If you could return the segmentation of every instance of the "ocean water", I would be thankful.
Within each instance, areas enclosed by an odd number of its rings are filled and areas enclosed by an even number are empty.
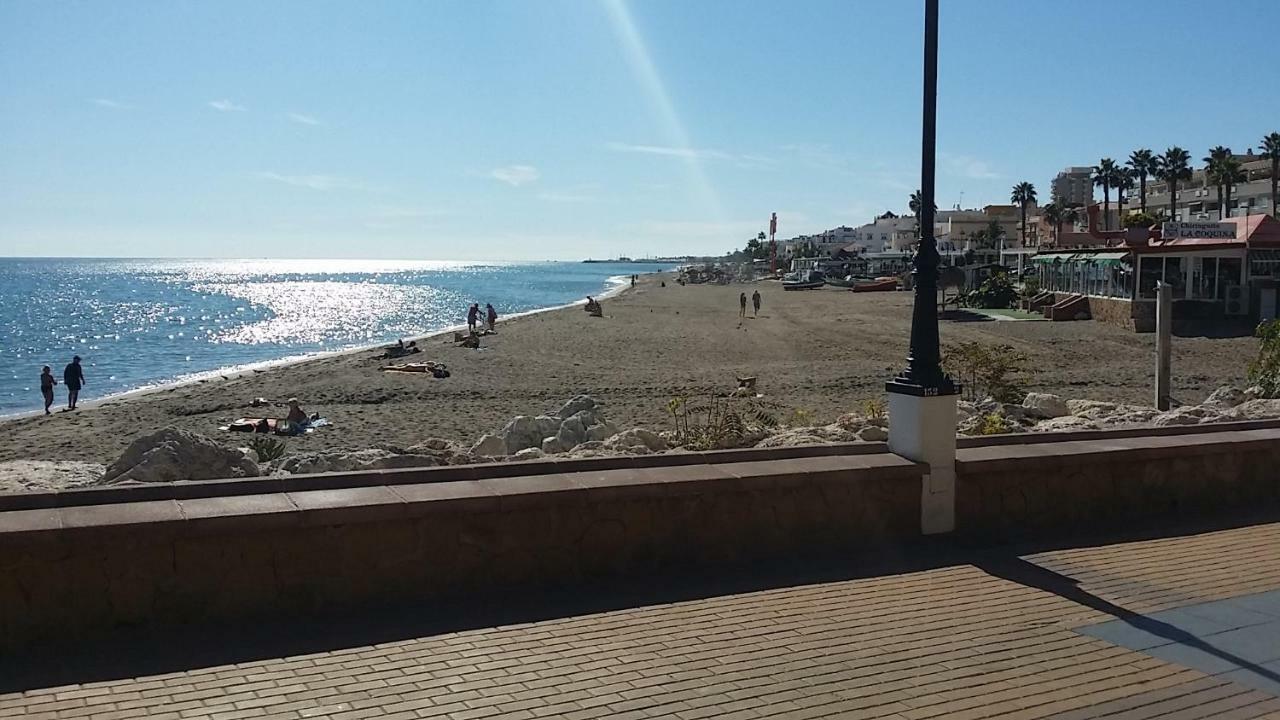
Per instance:
[[[80,398],[86,400],[265,362],[363,346],[462,324],[470,302],[493,303],[500,316],[560,305],[604,292],[630,275],[658,271],[670,266],[598,263],[483,263],[426,261],[272,260],[0,259],[0,416],[43,408],[38,379],[42,365],[50,365],[61,384],[62,369],[74,355],[81,355],[87,381]],[[56,388],[57,403],[65,404],[65,390]]]

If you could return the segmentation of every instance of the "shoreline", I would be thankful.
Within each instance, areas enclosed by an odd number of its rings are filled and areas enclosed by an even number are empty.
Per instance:
[[[785,293],[777,283],[681,286],[664,273],[644,275],[633,290],[626,282],[607,298],[602,319],[581,312],[580,301],[501,318],[499,333],[483,337],[479,349],[453,343],[448,329],[424,334],[413,360],[444,363],[452,373],[445,379],[422,373],[382,372],[381,344],[240,373],[223,381],[170,385],[106,399],[81,411],[6,420],[0,460],[43,460],[112,463],[135,438],[169,427],[207,436],[225,446],[237,446],[245,439],[219,429],[240,417],[282,417],[285,398],[298,397],[305,411],[326,417],[330,425],[307,435],[285,439],[289,455],[408,448],[433,439],[469,446],[516,417],[553,413],[575,395],[589,395],[602,405],[605,419],[618,428],[672,429],[671,398],[684,397],[696,408],[735,389],[739,377],[756,377],[761,406],[780,423],[823,425],[884,395],[884,382],[900,370],[908,351],[913,302],[911,293],[852,293],[831,288]],[[1027,322],[944,322],[939,329],[944,346],[965,342],[1010,346],[1026,355],[1034,372],[1021,379],[1024,389],[1072,398],[1145,405],[1150,403],[1154,338],[1091,321],[1067,323]],[[1246,386],[1247,359],[1258,352],[1255,338],[1177,338],[1172,394],[1183,404],[1199,403],[1220,385]],[[739,318],[739,294],[758,288],[764,298],[759,318]],[[260,396],[271,403],[263,409],[251,405]]]
[[[328,350],[197,372],[178,380],[140,387],[80,403],[76,411],[97,409],[115,402],[132,400],[152,394],[205,383],[236,380],[253,374],[317,361],[386,348],[387,340],[372,344],[336,350]],[[600,294],[592,296],[602,300],[620,296],[631,288],[624,279],[630,276],[616,275],[605,279],[605,288]],[[578,305],[585,301],[577,300],[561,305],[530,309],[498,318],[498,324],[528,316],[559,310]],[[422,343],[466,328],[465,323],[428,331],[422,335],[404,336],[404,340]],[[0,415],[0,428],[14,422],[35,418],[46,417],[42,409]],[[667,270],[641,274],[642,277],[663,274]],[[49,416],[61,415],[65,410],[57,410]]]

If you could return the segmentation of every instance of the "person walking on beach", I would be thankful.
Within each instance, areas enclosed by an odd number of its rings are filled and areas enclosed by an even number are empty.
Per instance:
[[[46,415],[51,414],[50,408],[54,401],[54,386],[58,383],[52,374],[50,366],[43,366],[42,373],[40,377],[41,389],[44,401],[44,411]]]
[[[745,318],[745,314],[747,305],[747,297],[744,291],[740,295],[740,318]]]
[[[68,391],[68,410],[75,410],[79,392],[85,381],[80,356],[73,356],[73,361],[64,368],[64,383]]]
[[[757,317],[761,306],[761,296],[759,291],[755,290],[752,295],[753,317]]]
[[[487,325],[490,332],[494,331],[496,322],[498,315],[495,309],[491,304],[487,303],[486,306],[486,315]]]
[[[467,322],[470,334],[474,334],[478,323],[479,311],[478,303],[473,303],[468,310],[467,317]]]

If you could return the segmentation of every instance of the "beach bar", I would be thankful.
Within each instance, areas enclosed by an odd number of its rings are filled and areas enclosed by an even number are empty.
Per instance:
[[[1277,289],[1280,284],[1280,222],[1268,216],[1259,215],[1234,218],[1235,238],[1130,239],[1119,245],[1040,252],[1032,260],[1041,291],[1054,294],[1052,305],[1079,297],[1087,302],[1087,313],[1094,319],[1143,332],[1154,332],[1156,289],[1158,281],[1172,285],[1175,321],[1184,332],[1201,332],[1227,320],[1253,324],[1278,317]]]

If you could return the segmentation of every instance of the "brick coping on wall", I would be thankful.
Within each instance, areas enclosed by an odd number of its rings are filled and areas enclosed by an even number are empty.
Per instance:
[[[109,486],[0,495],[0,518],[8,512],[107,505],[155,503],[154,507],[187,500],[227,498],[448,483],[501,481],[509,484],[539,477],[586,474],[628,470],[653,470],[646,474],[656,482],[678,468],[697,466],[713,467],[819,458],[888,455],[886,443],[858,442],[775,448],[757,448],[579,459],[547,458],[527,461],[216,480]],[[1215,444],[1248,442],[1272,436],[1249,431],[1280,430],[1280,419],[1198,425],[963,437],[957,439],[958,469],[975,470],[984,463],[1008,463],[1061,454],[1078,461],[1119,452],[1153,452],[1160,456],[1177,452],[1180,446],[1197,453]],[[1200,435],[1196,440],[1167,440]]]
[[[119,530],[127,533],[144,524],[153,532],[212,533],[383,521],[447,512],[509,511],[514,509],[656,496],[667,497],[716,491],[776,490],[829,478],[843,480],[919,480],[926,471],[925,466],[884,452],[643,468],[624,468],[440,482],[403,483],[158,500],[0,511],[0,540],[37,540],[50,537],[70,538],[86,533]]]

